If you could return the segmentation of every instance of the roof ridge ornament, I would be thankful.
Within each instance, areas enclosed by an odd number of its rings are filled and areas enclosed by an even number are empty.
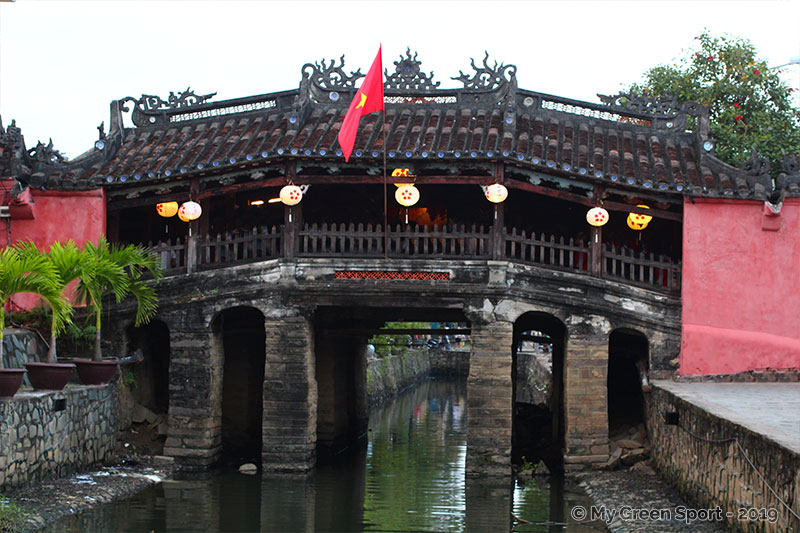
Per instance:
[[[59,151],[54,148],[52,139],[50,139],[48,144],[46,145],[40,141],[38,141],[36,146],[28,150],[28,155],[36,162],[44,164],[54,164],[63,163],[67,161],[64,155]]]
[[[489,66],[488,62],[489,54],[486,50],[483,62],[483,67],[477,67],[473,58],[471,58],[471,65],[475,72],[472,78],[459,69],[460,76],[450,78],[464,83],[464,89],[489,90],[495,90],[509,88],[516,89],[516,78],[515,78],[517,67],[511,64],[507,65],[495,61],[493,66]]]
[[[664,97],[653,97],[626,92],[621,92],[616,95],[611,96],[607,95],[597,94],[600,101],[606,105],[644,114],[657,115],[672,115],[677,114],[682,110],[682,106],[678,103],[677,98],[670,93],[665,93]]]
[[[433,71],[428,75],[421,71],[421,62],[417,60],[418,52],[415,51],[413,57],[411,56],[410,47],[407,47],[405,58],[401,53],[400,60],[394,62],[395,68],[395,73],[389,74],[388,69],[384,69],[386,80],[384,84],[385,89],[394,90],[407,90],[418,91],[435,90],[440,84],[440,82],[433,82]]]
[[[137,103],[144,111],[157,111],[183,108],[204,103],[217,94],[216,92],[205,95],[196,95],[189,86],[185,91],[178,92],[176,96],[175,92],[171,91],[167,100],[164,100],[156,95],[151,95],[143,94]]]
[[[331,91],[346,89],[354,89],[356,81],[364,76],[359,69],[348,74],[344,70],[344,53],[342,55],[338,66],[335,59],[331,59],[330,65],[327,65],[324,57],[320,62],[308,63],[304,64],[301,70],[304,80],[310,81],[313,86],[320,89]]]

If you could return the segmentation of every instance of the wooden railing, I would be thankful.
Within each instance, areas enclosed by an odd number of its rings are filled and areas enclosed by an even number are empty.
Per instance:
[[[533,231],[529,238],[524,230],[518,235],[516,229],[512,228],[511,233],[505,233],[505,258],[514,261],[528,264],[541,265],[560,270],[588,272],[591,264],[590,251],[587,242],[579,241],[572,238],[566,239],[562,236],[546,235],[542,233],[537,237]]]
[[[607,244],[593,247],[586,241],[543,234],[519,232],[515,228],[494,233],[492,227],[455,225],[425,227],[402,225],[390,226],[387,232],[380,224],[304,224],[291,239],[284,226],[260,227],[210,236],[198,236],[193,243],[178,239],[174,242],[150,244],[166,274],[171,275],[285,257],[408,258],[433,259],[499,259],[594,276],[667,292],[680,292],[680,265],[663,256],[657,256]],[[186,253],[190,243],[196,250],[196,258]],[[494,248],[492,240],[496,234],[502,245]],[[599,261],[593,261],[592,254],[600,252]]]
[[[463,225],[423,227],[419,226],[414,227],[397,225],[389,227],[389,231],[385,234],[381,225],[363,224],[334,224],[308,225],[298,232],[298,246],[296,255],[300,257],[374,257],[407,258],[417,257],[426,258],[488,258],[491,254],[489,246],[490,232],[482,226],[467,227]]]
[[[616,247],[610,244],[605,244],[602,253],[602,270],[601,277],[623,281],[630,284],[650,288],[659,288],[673,292],[680,291],[680,264],[672,262],[669,258],[662,255],[657,256],[651,253],[638,253],[626,247]]]

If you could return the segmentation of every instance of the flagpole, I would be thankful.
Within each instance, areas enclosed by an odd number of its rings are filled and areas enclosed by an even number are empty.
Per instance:
[[[382,112],[382,125],[381,123],[383,139],[383,179],[384,213],[384,258],[388,259],[388,213],[387,172],[386,153],[387,149],[386,144],[386,132],[385,119],[386,112],[384,103],[384,108]]]

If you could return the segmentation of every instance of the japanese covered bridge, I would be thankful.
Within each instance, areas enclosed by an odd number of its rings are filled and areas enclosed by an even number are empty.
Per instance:
[[[685,210],[699,198],[735,199],[760,205],[771,196],[798,196],[797,169],[789,165],[777,189],[757,155],[741,170],[716,160],[705,106],[619,95],[594,104],[518,89],[513,66],[484,63],[455,78],[464,88],[442,89],[409,53],[385,79],[386,111],[362,119],[352,158],[345,164],[336,137],[361,73],[348,74],[338,62],[304,65],[299,89],[218,102],[192,92],[112,101],[109,132],[102,128],[94,149],[67,163],[48,145],[25,150],[20,130],[14,124],[2,132],[4,173],[35,192],[39,217],[49,203],[81,198],[87,233],[106,231],[112,241],[148,244],[158,253],[168,276],[161,282],[158,318],[144,328],[132,328],[131,305],[118,306],[103,334],[115,353],[144,349],[150,407],[169,413],[166,452],[188,467],[202,468],[217,461],[227,445],[256,449],[266,470],[305,470],[314,466],[316,445],[332,442],[362,426],[366,416],[364,388],[366,340],[389,320],[457,323],[471,334],[468,387],[468,472],[508,473],[514,432],[514,363],[520,338],[533,332],[553,347],[552,431],[568,467],[603,462],[608,459],[609,395],[640,388],[640,369],[662,377],[675,371],[681,344],[681,267],[686,239]],[[203,215],[188,223],[158,215],[156,203],[199,202]],[[271,201],[287,184],[301,186],[302,201],[291,206]],[[421,195],[409,208],[395,202],[396,185],[411,183]],[[603,227],[587,224],[587,210],[602,206],[610,215]],[[487,202],[488,185],[502,184],[509,193],[504,203]],[[649,224],[628,223],[630,213],[653,217]],[[384,160],[391,178],[384,194]]]

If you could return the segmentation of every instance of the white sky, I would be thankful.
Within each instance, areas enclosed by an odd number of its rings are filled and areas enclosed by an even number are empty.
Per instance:
[[[471,74],[470,57],[479,63],[488,49],[491,61],[515,64],[520,88],[596,102],[596,93],[613,94],[638,79],[648,68],[683,56],[702,29],[749,38],[769,65],[776,66],[800,55],[800,0],[639,1],[401,1],[226,1],[18,0],[14,3],[0,0],[0,113],[5,128],[16,118],[29,148],[52,137],[55,147],[72,159],[92,146],[101,120],[108,126],[110,100],[147,93],[166,97],[189,86],[198,94],[217,93],[213,101],[298,88],[303,63],[345,56],[345,71],[367,71],[381,42],[385,67],[394,72],[394,63],[408,47],[417,52],[425,73],[431,71],[444,88],[461,86],[450,78],[462,71]],[[785,80],[800,89],[800,66],[784,69]]]

